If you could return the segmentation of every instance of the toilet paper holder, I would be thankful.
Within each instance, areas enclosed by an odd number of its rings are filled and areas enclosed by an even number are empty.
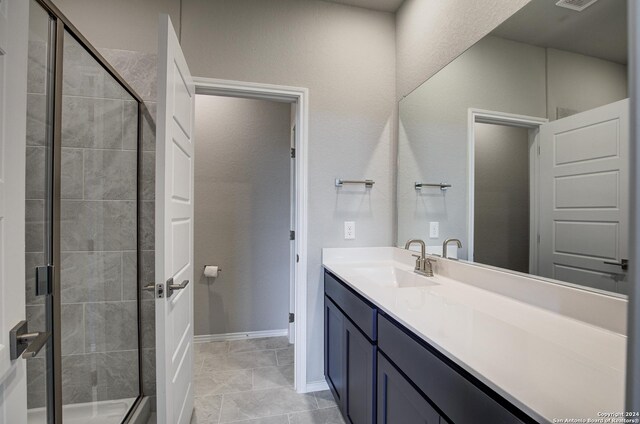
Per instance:
[[[222,272],[222,268],[220,267],[218,267],[218,272]],[[202,269],[204,269],[202,270],[206,269],[207,266],[211,266],[209,265],[204,265]]]

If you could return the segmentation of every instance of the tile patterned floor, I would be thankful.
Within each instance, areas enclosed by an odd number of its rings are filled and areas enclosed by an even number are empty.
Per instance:
[[[195,410],[190,424],[236,423],[249,424],[344,424],[330,391],[302,394],[298,394],[293,389],[293,346],[289,345],[286,337],[275,337],[224,342],[195,343],[195,367],[194,372]]]

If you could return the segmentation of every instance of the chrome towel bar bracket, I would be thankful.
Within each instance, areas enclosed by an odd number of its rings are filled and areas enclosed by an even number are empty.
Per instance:
[[[366,188],[372,188],[375,183],[374,181],[369,179],[365,180],[345,180],[337,178],[335,180],[335,186],[337,187],[341,187],[345,184],[361,184],[365,185]]]
[[[438,187],[443,191],[444,191],[448,188],[452,187],[452,185],[451,184],[443,183],[423,183],[415,182],[415,190],[421,190],[421,188],[426,187]]]

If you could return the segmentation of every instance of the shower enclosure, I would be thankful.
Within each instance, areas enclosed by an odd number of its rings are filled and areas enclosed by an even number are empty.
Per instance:
[[[48,0],[30,0],[30,15],[28,64],[26,212],[26,308],[29,331],[49,332],[50,336],[44,348],[27,362],[29,423],[124,423],[142,397],[139,267],[140,253],[138,240],[141,145],[140,117],[143,106],[141,99]]]

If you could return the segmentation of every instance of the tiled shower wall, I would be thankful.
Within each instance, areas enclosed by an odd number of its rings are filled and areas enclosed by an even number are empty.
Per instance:
[[[62,308],[63,400],[64,404],[136,397],[138,393],[137,291],[136,222],[136,170],[137,105],[72,38],[66,36],[65,47],[63,98],[61,272]],[[32,328],[43,328],[44,307],[41,300],[33,295],[35,266],[43,264],[45,188],[45,95],[46,47],[34,41],[30,44],[28,109],[26,234],[27,238],[27,312]],[[142,284],[154,280],[154,220],[155,124],[155,102],[148,102],[149,112],[143,118],[142,204],[141,209]],[[145,100],[155,100],[155,56],[115,51],[104,51]],[[154,304],[152,296],[144,291],[143,299],[142,328],[143,383],[145,395],[155,395]],[[44,359],[40,357],[28,362],[29,408],[44,406]]]
[[[100,52],[137,93],[143,99],[146,109],[142,117],[142,167],[141,195],[142,199],[141,212],[142,217],[140,230],[142,255],[142,277],[141,282],[142,286],[155,281],[155,219],[155,141],[156,129],[155,124],[156,110],[157,64],[157,55],[132,51],[112,49],[100,49]],[[143,388],[145,396],[155,396],[156,392],[155,377],[155,302],[153,296],[150,292],[142,291],[142,326]]]

